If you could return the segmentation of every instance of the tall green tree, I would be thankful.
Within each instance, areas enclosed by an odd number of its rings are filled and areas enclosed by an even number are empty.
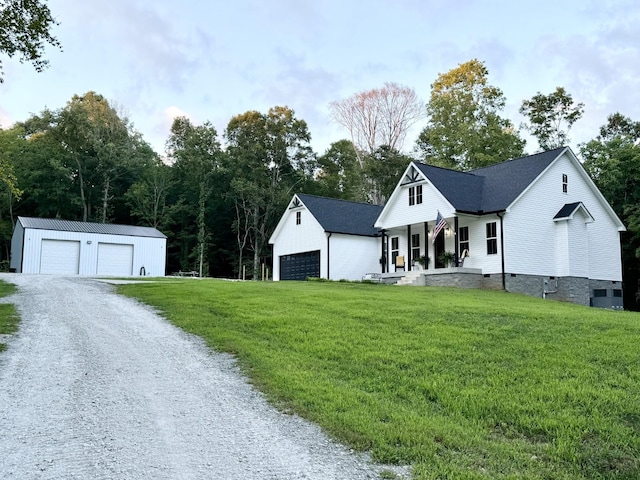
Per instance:
[[[365,169],[367,176],[373,180],[379,188],[380,194],[383,198],[388,199],[391,195],[397,184],[398,180],[408,165],[413,159],[388,146],[384,145],[377,149],[374,153],[368,156],[366,160]]]
[[[320,195],[354,201],[367,201],[369,190],[365,177],[364,168],[360,166],[355,148],[350,140],[341,140],[331,144],[325,153],[318,157],[318,170],[315,176]]]
[[[232,179],[229,197],[233,202],[236,215],[233,227],[237,237],[238,261],[238,277],[242,274],[245,248],[253,254],[252,270],[255,280],[260,277],[261,259],[268,256],[267,242],[287,202],[295,189],[302,190],[311,179],[316,166],[315,157],[310,146],[310,135],[305,121],[296,118],[294,110],[283,106],[271,107],[267,114],[251,111],[232,117],[224,133],[228,146],[228,173]]]
[[[137,219],[152,227],[162,230],[168,226],[168,196],[173,184],[173,179],[171,175],[171,166],[164,164],[159,158],[147,166],[140,180],[132,184],[125,194],[126,200],[131,210],[131,215]]]
[[[209,249],[211,242],[211,231],[207,226],[212,196],[215,190],[215,182],[221,171],[223,154],[216,129],[208,121],[196,127],[187,117],[174,118],[166,148],[167,155],[172,162],[172,169],[174,173],[174,188],[179,189],[172,210],[172,215],[180,233],[176,236],[179,244],[180,269],[186,269],[193,265],[201,277],[208,275]]]
[[[528,123],[524,123],[522,127],[531,132],[537,139],[540,147],[543,151],[550,150],[567,145],[569,141],[568,132],[575,122],[581,118],[584,111],[584,103],[575,103],[571,95],[562,87],[557,87],[555,91],[548,95],[544,95],[539,92],[530,99],[523,101],[519,112],[528,118]]]
[[[15,215],[55,218],[76,218],[76,213],[80,204],[77,200],[77,196],[74,190],[73,171],[66,166],[64,149],[53,137],[40,130],[32,130],[33,124],[18,123],[11,128],[2,132],[0,150],[5,151],[6,139],[9,138],[14,147],[8,154],[12,169],[15,173],[17,185],[22,193],[19,197],[12,194],[11,189],[7,190],[10,200],[8,204],[10,218],[15,221]]]
[[[14,197],[20,197],[22,192],[17,186],[17,179],[15,175],[14,168],[11,157],[16,156],[20,150],[23,139],[20,129],[13,129],[7,130],[0,130],[0,182],[4,184],[8,192]]]
[[[48,61],[43,58],[44,49],[47,44],[60,48],[60,43],[51,33],[52,28],[57,24],[46,4],[38,0],[1,0],[0,5],[0,52],[11,58],[17,54],[22,62],[29,61],[39,73],[48,65]],[[2,66],[2,62],[0,59],[0,84],[4,81]]]
[[[27,164],[44,154],[49,157],[38,165],[38,170],[45,178],[47,169],[53,169],[52,179],[64,174],[64,180],[51,191],[66,192],[67,182],[71,182],[76,198],[66,202],[68,206],[55,213],[66,218],[87,221],[128,223],[130,219],[129,209],[123,196],[133,182],[138,181],[146,164],[158,157],[151,148],[133,128],[126,117],[120,115],[105,98],[94,92],[89,92],[81,96],[75,94],[64,108],[54,111],[46,109],[38,115],[34,115],[20,124],[30,145],[38,145],[43,152],[30,154],[29,159],[21,160]],[[33,200],[33,194],[42,192],[38,187],[28,192],[28,197]],[[26,174],[33,179],[34,175]]]
[[[635,304],[634,296],[640,274],[640,122],[633,121],[617,112],[608,117],[607,124],[601,127],[599,136],[580,147],[585,169],[626,226],[627,230],[622,236],[622,248],[625,302],[627,308]],[[636,309],[640,308],[637,304]]]
[[[502,90],[489,84],[488,79],[489,72],[483,62],[473,59],[439,76],[431,86],[430,100],[427,105],[428,123],[419,136],[416,147],[428,163],[454,169],[468,170],[489,165],[522,155],[525,143],[509,120],[501,117],[500,113],[505,107],[505,98]]]
[[[108,222],[117,218],[112,200],[119,197],[121,206],[125,204],[123,196],[131,184],[137,180],[146,163],[153,161],[156,155],[150,147],[132,127],[126,117],[119,114],[115,108],[101,95],[91,91],[81,96],[75,94],[64,108],[53,114],[53,126],[49,132],[64,148],[69,168],[73,168],[73,177],[78,190],[82,207],[82,221]]]

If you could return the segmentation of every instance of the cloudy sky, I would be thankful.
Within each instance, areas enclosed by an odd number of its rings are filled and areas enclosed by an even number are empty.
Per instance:
[[[159,153],[163,153],[172,118],[184,114],[197,124],[209,120],[221,135],[231,117],[249,110],[267,111],[272,106],[287,105],[309,124],[314,150],[322,154],[330,144],[348,135],[329,118],[328,103],[392,82],[413,88],[426,103],[436,77],[473,58],[486,62],[490,83],[502,89],[508,101],[504,114],[518,126],[523,119],[518,112],[521,102],[540,92],[548,95],[560,85],[585,105],[585,115],[571,130],[571,147],[595,137],[609,114],[618,112],[640,121],[640,2],[636,0],[392,0],[194,0],[182,2],[163,0],[51,0],[47,3],[60,25],[53,30],[63,46],[63,52],[48,47],[46,55],[51,65],[44,73],[36,73],[32,66],[3,58],[4,83],[0,85],[0,127],[5,128],[45,109],[63,108],[73,95],[95,90],[127,113],[136,128]],[[533,153],[538,146],[529,139],[526,152]],[[418,128],[404,146],[410,151]]]

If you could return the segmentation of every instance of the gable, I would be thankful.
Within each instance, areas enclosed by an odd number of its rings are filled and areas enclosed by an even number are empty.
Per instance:
[[[598,203],[602,208],[605,214],[611,218],[618,231],[626,231],[624,225],[608,202],[604,197],[572,151],[568,147],[561,150],[559,155],[551,162],[547,165],[543,171],[532,181],[525,188],[511,203],[507,208],[511,208],[540,183],[547,184],[549,181],[549,176],[553,176],[552,184],[560,188],[560,180],[559,173],[571,174],[571,178],[569,188],[569,197],[575,199],[573,203],[582,203],[587,216],[591,217],[591,213],[587,209],[585,204],[589,198]],[[582,192],[578,198],[575,198],[576,189],[580,189]]]
[[[569,220],[573,218],[576,213],[581,213],[586,223],[590,223],[594,221],[594,219],[582,202],[572,202],[564,205],[553,218],[554,221]]]
[[[453,210],[452,206],[427,175],[424,168],[429,166],[416,162],[412,162],[405,170],[375,223],[377,227],[389,228],[394,225],[412,223],[407,215],[419,215],[420,207],[430,205],[448,212]],[[407,190],[416,185],[423,185],[422,195],[424,200],[423,205],[417,205],[408,209],[407,197],[406,194]],[[445,172],[460,173],[445,169],[439,169]],[[438,169],[438,167],[429,167],[434,169]]]
[[[269,243],[273,244],[283,228],[290,215],[295,212],[307,211],[323,231],[331,233],[375,237],[380,235],[381,231],[373,226],[382,209],[380,206],[304,194],[295,194],[289,204],[270,238]]]

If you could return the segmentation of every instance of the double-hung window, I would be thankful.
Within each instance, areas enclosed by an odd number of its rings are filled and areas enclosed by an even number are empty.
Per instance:
[[[469,226],[459,227],[458,235],[459,243],[459,251],[461,255],[465,250],[469,250]]]
[[[296,213],[296,225],[300,225],[301,223],[301,212],[299,211],[297,212]]]
[[[421,256],[420,251],[420,234],[412,234],[411,237],[411,259],[414,261],[420,257]]]
[[[396,262],[396,258],[399,254],[399,237],[391,237],[391,261],[394,266]]]
[[[498,251],[497,246],[497,226],[496,222],[491,222],[486,224],[486,234],[487,250],[487,254],[491,255],[492,254],[497,254]]]
[[[417,186],[410,187],[409,190],[409,205],[411,206],[422,203],[422,185],[415,185]]]

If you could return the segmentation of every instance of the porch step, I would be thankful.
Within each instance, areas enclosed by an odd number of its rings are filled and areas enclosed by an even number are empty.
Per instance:
[[[410,272],[409,272],[400,279],[396,284],[397,285],[411,285],[421,276],[422,272],[420,271],[412,271]]]

